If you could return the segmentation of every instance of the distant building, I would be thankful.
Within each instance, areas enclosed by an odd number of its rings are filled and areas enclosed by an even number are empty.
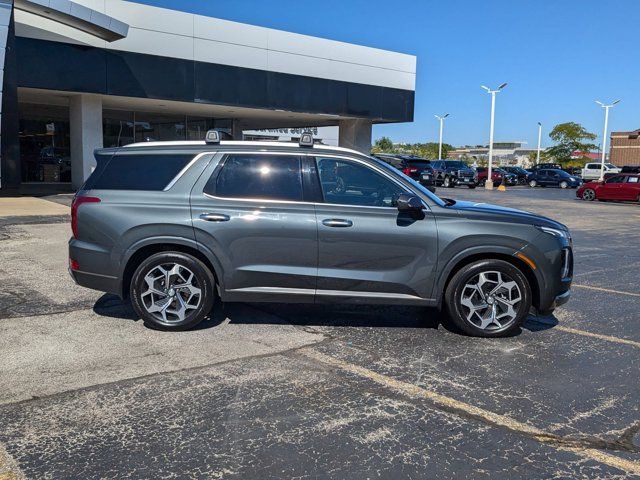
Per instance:
[[[634,131],[620,132],[611,132],[611,146],[609,158],[609,161],[615,165],[619,166],[628,165],[640,165],[640,129]]]
[[[522,166],[526,167],[535,162],[535,159],[537,150],[523,147],[528,142],[520,141],[513,141],[509,142],[493,142],[493,162],[497,165],[507,166],[512,165]],[[472,162],[479,162],[488,161],[488,154],[489,150],[488,146],[482,146],[468,147],[461,148],[448,152],[448,157],[452,159],[462,159]]]

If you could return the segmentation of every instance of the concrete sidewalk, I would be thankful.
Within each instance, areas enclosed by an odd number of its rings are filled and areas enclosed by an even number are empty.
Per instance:
[[[70,215],[70,207],[58,201],[51,197],[44,198],[28,197],[0,197],[0,217],[23,217]]]

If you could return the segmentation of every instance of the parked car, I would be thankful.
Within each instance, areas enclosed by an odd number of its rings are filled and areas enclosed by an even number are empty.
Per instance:
[[[501,167],[497,168],[496,167],[496,171],[502,175],[503,179],[503,183],[507,186],[514,186],[518,184],[518,179],[517,175],[512,173],[508,172]]]
[[[573,268],[572,241],[567,227],[546,217],[497,206],[441,199],[386,163],[354,151],[315,144],[310,134],[301,135],[300,145],[272,142],[221,142],[216,131],[210,131],[203,142],[154,142],[96,151],[97,167],[73,199],[71,213],[72,237],[69,243],[69,271],[77,284],[129,298],[137,315],[152,327],[179,331],[195,327],[223,302],[276,302],[401,304],[431,306],[444,309],[454,325],[467,334],[490,338],[515,333],[533,307],[545,315],[569,299]]]
[[[455,160],[434,160],[430,163],[434,171],[435,180],[437,185],[441,185],[447,188],[452,188],[459,185],[464,185],[471,189],[475,188],[478,183],[475,171],[464,162]]]
[[[528,171],[532,172],[543,169],[555,169],[562,170],[562,166],[560,164],[554,163],[539,163],[539,164],[532,166]]]
[[[408,155],[397,155],[380,153],[373,156],[391,165],[404,173],[410,177],[435,191],[435,187],[434,172],[429,160],[423,158],[418,156]]]
[[[513,166],[506,166],[504,167],[500,167],[504,170],[508,172],[516,175],[517,179],[517,183],[521,185],[526,185],[528,176],[530,172],[521,167]]]
[[[582,178],[584,181],[595,180],[599,179],[602,171],[601,162],[586,163],[585,166],[582,170]],[[616,174],[621,172],[621,169],[610,163],[605,163],[604,168],[605,177],[609,174]]]
[[[600,200],[635,201],[640,202],[640,174],[626,174],[622,175],[617,175],[608,179],[603,182],[597,181],[593,181],[583,184],[576,192],[577,197],[587,201]]]
[[[532,187],[540,186],[542,187],[551,186],[563,188],[576,188],[580,186],[582,182],[579,178],[571,175],[563,170],[555,169],[541,169],[533,172],[529,175],[528,180],[529,186]]]
[[[485,185],[488,178],[488,167],[478,167],[476,168],[478,184],[481,186]],[[492,178],[494,186],[501,186],[503,179],[503,175],[498,171],[494,168],[492,168]]]
[[[640,166],[623,166],[621,169],[620,173],[627,173],[636,174],[640,174]]]

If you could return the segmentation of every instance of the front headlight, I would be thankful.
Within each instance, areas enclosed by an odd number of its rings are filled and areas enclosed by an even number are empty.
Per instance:
[[[555,236],[564,240],[567,242],[571,242],[571,234],[567,231],[549,227],[537,225],[536,228],[545,233]]]

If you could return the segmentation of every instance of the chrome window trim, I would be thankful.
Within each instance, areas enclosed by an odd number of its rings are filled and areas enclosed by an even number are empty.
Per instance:
[[[198,154],[184,166],[181,170],[167,185],[163,190],[165,192],[171,189],[177,182],[198,160],[204,156],[216,152],[205,152]]]
[[[398,211],[396,207],[367,206],[357,205],[327,203],[325,202],[316,202],[296,201],[241,197],[221,197],[209,194],[203,191],[202,194],[206,197],[217,200],[251,202],[262,202],[280,204],[326,206],[346,207],[364,209],[377,209]],[[374,165],[370,165],[366,161],[342,155],[329,153],[320,155],[324,158],[334,158],[361,163],[366,167],[368,167],[395,183],[406,193],[416,194],[386,172]],[[250,151],[218,151],[214,152],[223,156],[233,154],[273,155],[284,155],[306,157],[318,157],[317,153],[311,151],[305,152]]]

